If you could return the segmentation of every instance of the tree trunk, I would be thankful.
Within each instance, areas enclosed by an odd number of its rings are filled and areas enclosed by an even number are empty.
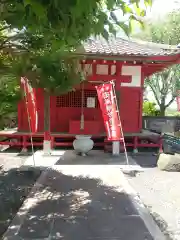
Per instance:
[[[44,90],[44,130],[45,132],[50,130],[50,95],[48,91]]]
[[[166,111],[165,105],[160,105],[160,116],[165,116],[165,109]]]
[[[50,127],[50,95],[48,91],[46,90],[44,90],[44,144],[43,149],[45,154],[50,154],[51,148],[51,144]]]

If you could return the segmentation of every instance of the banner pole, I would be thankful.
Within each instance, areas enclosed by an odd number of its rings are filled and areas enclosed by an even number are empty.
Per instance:
[[[115,84],[113,80],[112,83],[111,82],[113,89],[113,93],[114,97],[117,110],[117,114],[119,119],[119,125],[122,136],[122,140],[124,149],[125,156],[127,165],[129,165],[129,161],[127,151],[125,142],[124,138],[124,134],[123,132],[121,120],[119,111],[117,101],[115,90]]]

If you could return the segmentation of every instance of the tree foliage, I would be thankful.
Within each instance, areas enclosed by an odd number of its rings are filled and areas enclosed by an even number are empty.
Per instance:
[[[22,59],[22,56],[16,58],[16,62],[13,67],[13,72],[16,72],[16,75],[20,77],[22,76],[26,76],[33,87],[38,88],[43,88],[47,90],[52,93],[56,93],[59,94],[63,93],[72,89],[72,86],[76,85],[82,80],[81,75],[78,68],[78,61],[75,57],[74,59],[64,55],[62,57],[60,54],[50,53],[46,52],[45,54],[41,55],[31,54],[31,59],[27,58],[27,54]]]
[[[180,78],[179,80],[180,72],[180,67],[178,66],[174,66],[164,70],[163,72],[157,73],[153,75],[145,81],[146,86],[149,87],[152,92],[157,103],[160,109],[161,115],[165,115],[165,112],[168,107],[172,104],[175,99],[177,95],[177,89],[180,89]]]
[[[139,35],[140,38],[145,40],[163,44],[173,45],[178,46],[176,45],[180,43],[180,23],[179,25],[180,19],[180,14],[178,9],[171,12],[164,17],[166,18],[156,20],[152,22],[145,22],[145,26],[144,30],[146,31],[142,31]]]
[[[143,103],[143,115],[146,116],[158,116],[160,114],[158,109],[157,108],[156,104],[155,102],[145,101]]]
[[[32,32],[46,37],[47,43],[54,42],[64,46],[73,46],[80,43],[82,40],[86,40],[92,33],[96,35],[103,34],[106,38],[108,34],[106,26],[109,26],[109,32],[114,34],[116,24],[122,28],[127,32],[129,27],[122,23],[124,21],[119,21],[115,13],[117,9],[121,10],[123,14],[128,14],[130,19],[131,20],[136,19],[136,16],[145,16],[145,9],[141,9],[139,6],[139,0],[131,0],[128,2],[124,0],[117,0],[119,1],[111,0],[65,0],[61,1],[57,0],[20,0],[16,1],[10,0],[7,1],[1,0],[0,18],[7,26],[6,30],[11,29],[27,29]],[[152,0],[144,0],[145,5],[151,4]],[[132,5],[136,5],[136,7],[132,7]]]
[[[160,110],[160,114],[164,116],[166,109],[172,104],[175,99],[177,95],[177,89],[180,89],[180,81],[179,77],[180,73],[180,65],[175,65],[161,72],[157,73],[146,79],[145,83],[146,87],[150,89],[153,94],[157,104]],[[138,37],[144,40],[150,41],[163,44],[174,45],[175,48],[180,42],[180,11],[174,11],[166,16],[166,18],[145,25],[145,31],[138,35]]]
[[[115,34],[118,26],[124,30],[127,35],[131,29],[131,25],[130,22],[138,19],[138,16],[144,16],[146,10],[139,7],[139,0],[130,0],[129,3],[124,0],[114,1],[116,0],[68,0],[64,1],[54,0],[20,0],[16,1],[10,0],[7,1],[1,0],[0,17],[1,28],[0,29],[0,49],[2,53],[9,53],[14,56],[17,55],[17,51],[21,51],[21,56],[12,59],[13,64],[18,62],[19,68],[24,72],[27,68],[29,73],[36,65],[39,72],[31,75],[37,78],[38,74],[39,82],[41,87],[47,87],[44,77],[48,75],[48,79],[50,82],[50,89],[53,81],[53,86],[58,87],[61,80],[65,83],[61,75],[65,73],[67,81],[69,73],[69,69],[66,74],[65,72],[70,66],[71,71],[74,67],[74,61],[70,63],[64,68],[58,68],[58,62],[62,63],[63,67],[67,61],[63,62],[62,56],[62,52],[68,54],[72,51],[91,35],[101,35],[106,38],[108,38],[109,34]],[[129,23],[127,24],[117,18],[115,12],[119,9],[124,14],[128,14],[129,19]],[[145,5],[151,4],[151,0],[144,0]],[[61,57],[56,55],[61,51]],[[46,69],[46,74],[41,73]],[[74,80],[72,79],[72,84],[74,84]],[[43,68],[45,64],[47,68]],[[47,74],[48,68],[50,72]],[[53,72],[57,72],[56,76]],[[12,68],[16,70],[18,68]],[[19,70],[17,75],[19,76]],[[62,69],[62,74],[60,72]],[[37,84],[36,79],[34,79]]]
[[[0,102],[1,100],[0,109],[0,128],[6,127],[6,126],[10,127],[13,119],[14,117],[16,120],[17,110],[17,106],[19,99],[20,101],[21,96],[20,92],[20,88],[16,78],[15,79],[13,75],[7,74],[9,75],[4,75],[0,77]]]
[[[140,0],[131,0],[128,2],[124,0],[61,0],[20,0],[16,1],[12,0],[0,0],[0,52],[3,61],[6,57],[6,62],[2,61],[3,70],[7,75],[7,70],[16,77],[25,76],[30,80],[33,86],[55,91],[60,93],[69,90],[75,84],[81,81],[81,77],[77,70],[77,59],[71,59],[71,52],[91,35],[102,35],[105,39],[111,34],[115,34],[118,27],[122,28],[127,35],[131,29],[131,21],[138,20],[138,16],[145,16],[145,9],[140,9],[139,4]],[[124,14],[128,14],[129,21],[128,24],[118,19],[115,13],[119,9]],[[45,119],[49,113],[49,106],[45,106]],[[152,0],[143,0],[146,6],[151,4]],[[7,58],[9,62],[7,64]]]

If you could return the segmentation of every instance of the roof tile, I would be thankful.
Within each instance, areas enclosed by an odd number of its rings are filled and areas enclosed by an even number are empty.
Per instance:
[[[145,42],[132,40],[128,40],[121,38],[110,38],[108,41],[101,37],[96,37],[98,38],[93,38],[89,39],[85,42],[83,44],[84,49],[87,54],[96,54],[111,55],[142,56],[164,56],[171,55],[180,54],[180,49],[177,47],[175,47],[159,44]]]

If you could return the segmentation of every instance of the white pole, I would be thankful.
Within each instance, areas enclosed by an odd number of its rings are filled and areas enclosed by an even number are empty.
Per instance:
[[[127,151],[124,138],[124,133],[123,132],[121,120],[119,111],[117,108],[117,112],[119,119],[119,125],[122,136],[123,142],[124,151],[127,165],[129,165],[129,161],[127,153]],[[114,81],[111,82],[113,87],[113,91],[115,98],[114,98],[116,102],[116,106],[117,106],[117,102],[114,86]]]

